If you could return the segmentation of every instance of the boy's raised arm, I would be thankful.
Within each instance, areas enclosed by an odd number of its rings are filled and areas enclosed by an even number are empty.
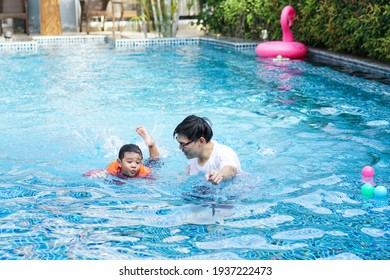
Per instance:
[[[142,137],[143,137],[145,144],[148,146],[150,159],[154,160],[159,158],[160,156],[158,149],[153,139],[144,126],[140,126],[136,128],[136,132]]]

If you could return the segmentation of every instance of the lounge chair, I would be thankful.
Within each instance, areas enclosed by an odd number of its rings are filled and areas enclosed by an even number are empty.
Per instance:
[[[86,21],[86,31],[89,35],[90,27],[89,25],[91,18],[96,17],[103,17],[103,30],[106,18],[107,17],[112,17],[112,13],[107,11],[107,6],[110,1],[111,0],[80,0],[81,9],[80,26],[80,32],[82,32],[82,22],[84,18]]]
[[[118,22],[124,22],[122,21],[126,18],[133,18],[137,17],[138,12],[137,14],[138,5],[141,3],[138,1],[126,1],[120,3],[121,7],[121,14],[120,21]],[[122,31],[120,27],[121,27],[119,23],[118,29],[118,30]]]
[[[3,32],[2,27],[2,21],[5,19],[12,18],[16,18],[25,20],[25,31],[27,35],[29,35],[29,31],[28,10],[28,0],[0,0],[0,34],[4,33]]]
[[[141,1],[136,1],[132,0],[128,1],[124,0],[114,0],[110,2],[112,2],[113,19],[113,35],[115,35],[115,11],[114,6],[119,4],[121,13],[118,27],[118,31],[122,31],[122,27],[120,23],[124,21],[125,18],[130,20],[134,19],[137,25],[137,30],[141,32],[141,24],[142,26],[142,30],[145,34],[145,38],[147,37],[148,27],[145,18],[145,12],[144,3]]]

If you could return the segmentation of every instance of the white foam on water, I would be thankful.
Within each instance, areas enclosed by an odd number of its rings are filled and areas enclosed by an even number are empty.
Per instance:
[[[370,121],[366,123],[366,125],[371,126],[385,126],[389,125],[389,122],[385,120],[373,120],[375,121]]]

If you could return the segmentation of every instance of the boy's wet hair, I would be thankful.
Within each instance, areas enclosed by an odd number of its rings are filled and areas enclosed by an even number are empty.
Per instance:
[[[133,144],[124,144],[119,151],[118,157],[121,161],[124,157],[126,152],[131,152],[139,154],[143,160],[143,157],[141,149],[137,145]]]
[[[173,133],[173,137],[175,137],[175,135],[180,134],[185,136],[190,140],[197,140],[201,138],[201,137],[205,138],[206,142],[210,141],[213,135],[213,132],[211,126],[210,127],[211,122],[209,119],[196,116],[197,115],[191,115],[187,117],[175,128],[175,129]]]

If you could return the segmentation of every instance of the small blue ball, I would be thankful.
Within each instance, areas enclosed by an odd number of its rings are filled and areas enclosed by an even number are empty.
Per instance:
[[[377,197],[386,197],[387,195],[387,191],[386,187],[382,186],[377,186],[376,188],[375,186],[374,192],[374,196]]]

